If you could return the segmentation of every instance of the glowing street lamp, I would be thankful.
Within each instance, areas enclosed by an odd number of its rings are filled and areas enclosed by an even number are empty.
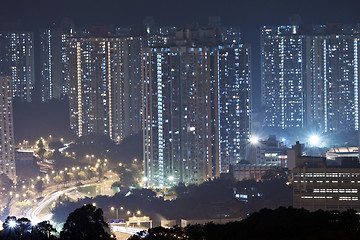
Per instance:
[[[249,138],[251,144],[257,144],[259,142],[259,138],[255,136],[251,136],[250,139]]]
[[[320,142],[320,138],[319,136],[314,134],[315,135],[311,135],[309,139],[309,142],[311,146],[319,146]]]
[[[10,220],[8,224],[9,227],[11,228],[15,228],[17,225],[16,221],[12,220]]]

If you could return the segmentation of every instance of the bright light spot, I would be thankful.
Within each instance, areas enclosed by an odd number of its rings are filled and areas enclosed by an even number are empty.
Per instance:
[[[8,225],[11,229],[12,228],[16,227],[17,224],[16,221],[12,220],[10,221],[9,221]]]
[[[287,140],[284,138],[282,138],[281,141],[284,142]]]
[[[320,142],[320,139],[318,135],[312,135],[311,137],[310,135],[309,141],[311,146],[318,146]]]
[[[170,176],[168,177],[169,181],[174,181],[174,176]]]
[[[259,139],[259,138],[255,136],[251,136],[253,137],[250,137],[250,142],[251,144],[255,144],[258,143]]]
[[[148,178],[144,176],[143,179],[142,177],[143,182],[147,182],[148,180]]]

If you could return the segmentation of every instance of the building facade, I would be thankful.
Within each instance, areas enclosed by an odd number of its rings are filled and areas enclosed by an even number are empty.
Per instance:
[[[287,149],[283,142],[277,139],[275,135],[270,135],[267,140],[261,140],[255,143],[249,143],[247,146],[247,160],[252,164],[269,164],[281,168],[288,168]]]
[[[321,209],[330,211],[334,210],[343,211],[350,209],[360,210],[360,168],[331,168],[328,167],[324,168],[294,168],[294,185],[293,206],[296,208],[304,208],[310,211],[314,211]]]
[[[13,111],[12,108],[12,96],[11,77],[0,77],[0,91],[2,97],[0,101],[1,105],[0,118],[0,174],[4,174],[12,180],[16,180],[15,156],[14,147]]]
[[[65,85],[63,73],[63,63],[62,59],[63,43],[62,39],[63,35],[62,31],[59,29],[47,29],[41,31],[40,36],[40,61],[41,83],[41,100],[44,102],[48,101],[52,99],[61,99],[65,91]]]
[[[312,25],[265,27],[261,27],[261,58],[262,80],[262,103],[265,107],[266,111],[265,126],[275,127],[283,129],[290,128],[301,128],[305,127],[318,132],[337,132],[358,130],[359,120],[358,86],[359,50],[359,26],[334,24],[326,25]]]
[[[220,114],[220,137],[221,159],[221,172],[229,172],[229,164],[233,165],[245,159],[246,151],[246,147],[249,142],[251,131],[251,102],[251,86],[250,47],[242,44],[225,44],[219,47],[219,76],[220,104],[219,108]]]
[[[304,41],[303,36],[298,33],[298,26],[267,27],[265,26],[261,28],[261,60],[262,94],[262,103],[266,109],[265,126],[274,127],[283,129],[290,128],[300,128],[304,126],[304,100],[303,47]]]
[[[127,136],[138,133],[141,129],[141,82],[143,71],[143,40],[140,38],[131,38],[92,37],[78,38],[67,37],[65,48],[66,52],[65,63],[65,74],[66,78],[70,105],[70,126],[75,131],[78,136],[93,134],[107,135],[112,139],[120,141]]]
[[[358,91],[359,43],[359,35],[355,36],[351,34],[347,35],[338,32],[338,34],[315,35],[306,37],[306,57],[307,101],[306,108],[308,124],[315,126],[319,130],[323,132],[339,131],[349,131],[358,129]]]
[[[360,210],[360,167],[358,157],[343,157],[339,165],[334,165],[334,163],[330,166],[324,157],[301,156],[301,146],[298,142],[294,147],[295,157],[295,167],[293,170],[293,206],[296,208],[304,208],[310,211],[315,211],[319,209],[330,211],[336,210],[343,211],[350,209]]]
[[[206,47],[173,46],[175,47],[151,48],[147,49],[145,60],[146,64],[145,80],[143,82],[143,97],[144,101],[143,110],[143,128],[145,185],[152,187],[168,187],[181,182],[188,184],[198,184],[204,181],[218,177],[220,173],[219,152],[218,91],[218,83],[217,66],[218,52]]]
[[[32,101],[32,93],[34,85],[35,80],[34,55],[34,40],[33,33],[27,32],[0,32],[0,76],[11,76],[12,93],[13,97],[17,97],[27,101]]]

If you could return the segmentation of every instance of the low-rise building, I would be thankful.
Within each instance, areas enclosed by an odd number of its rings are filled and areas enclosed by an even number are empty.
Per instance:
[[[336,161],[338,162],[338,159],[344,157],[358,157],[359,151],[358,152],[358,147],[333,147],[328,150],[326,154],[326,159]]]
[[[267,171],[271,170],[275,170],[277,168],[277,164],[270,164],[262,163],[264,164],[258,163],[260,164],[238,164],[233,167],[233,176],[236,181],[249,180],[261,181],[263,176],[265,175]]]
[[[278,167],[287,168],[287,150],[283,142],[277,140],[276,135],[270,135],[267,140],[261,140],[257,142],[251,142],[247,147],[247,159],[250,163],[255,164],[270,164],[278,166]]]
[[[293,170],[293,206],[296,208],[304,208],[310,211],[314,211],[321,209],[330,211],[335,210],[344,211],[348,209],[354,209],[360,212],[360,171],[358,158],[342,158],[340,165],[327,164],[326,158],[322,157],[301,156],[300,149],[300,145],[298,142],[295,146],[295,167]]]

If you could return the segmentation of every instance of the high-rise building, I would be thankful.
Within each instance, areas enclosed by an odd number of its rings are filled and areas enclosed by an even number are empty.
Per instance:
[[[271,127],[275,127],[283,129],[290,128],[300,128],[304,126],[304,96],[303,51],[304,37],[298,33],[298,26],[264,27],[261,28],[261,63],[262,85],[262,103],[266,109],[266,114],[265,125]]]
[[[222,40],[224,43],[231,44],[240,44],[242,43],[241,38],[241,32],[240,27],[223,27],[222,30]]]
[[[351,34],[345,35],[338,32],[338,34],[329,34],[306,36],[306,55],[305,53],[307,87],[306,88],[307,102],[306,109],[308,125],[314,127],[318,130],[325,132],[337,131],[335,132],[357,130],[359,125],[358,114],[358,79],[360,36],[355,36]]]
[[[0,90],[2,98],[1,97],[0,104],[1,108],[0,115],[0,174],[4,174],[12,180],[16,179],[15,163],[14,142],[13,118],[12,103],[12,96],[11,77],[0,77]]]
[[[221,172],[228,172],[230,164],[233,165],[245,159],[246,146],[249,141],[251,130],[251,80],[250,57],[250,47],[242,44],[224,44],[219,47],[219,76],[220,104],[219,108],[220,114],[220,137],[221,159]]]
[[[66,42],[66,53],[63,59],[65,59],[65,78],[68,83],[68,91],[70,106],[70,126],[76,133],[79,136],[90,134],[98,134],[107,135],[112,139],[120,141],[125,137],[136,133],[141,130],[141,119],[140,115],[141,97],[141,76],[143,72],[143,64],[142,60],[143,42],[142,38],[134,38],[130,37],[124,38],[92,37],[76,38],[67,37],[64,41]]]
[[[320,132],[336,132],[357,130],[359,123],[358,85],[359,49],[359,26],[331,24],[326,25],[281,26],[277,27],[262,27],[261,32],[261,44],[262,56],[261,60],[262,74],[262,102],[266,109],[265,125],[284,129],[294,127],[307,127]]]
[[[63,73],[62,54],[62,49],[63,45],[62,40],[62,31],[59,29],[47,29],[40,32],[40,60],[41,82],[41,97],[42,101],[48,101],[52,99],[61,99],[64,93],[64,88],[65,86]]]
[[[27,32],[0,32],[0,76],[9,76],[11,77],[13,92],[12,90],[13,97],[18,97],[22,99],[27,101],[31,101],[33,99],[31,97],[35,79],[34,74],[34,52],[33,33]]]
[[[180,29],[174,34],[161,36],[167,41],[159,41],[154,44],[150,44],[145,56],[146,68],[143,90],[143,131],[145,183],[149,186],[158,187],[168,187],[181,182],[188,184],[198,184],[204,181],[218,177],[221,172],[229,172],[229,164],[234,164],[245,158],[245,151],[251,131],[251,110],[250,47],[241,43],[240,32],[239,28],[222,28],[218,26],[210,28],[200,28],[197,24],[193,24],[188,28]]]
[[[139,37],[128,37],[121,40],[123,41],[122,78],[124,83],[123,108],[124,109],[123,114],[123,134],[122,138],[141,132],[142,128],[141,109],[142,111],[142,81],[144,74],[144,62],[143,58],[146,45],[146,41],[145,38]]]
[[[157,187],[168,187],[181,182],[186,184],[199,183],[219,176],[219,152],[218,91],[218,52],[208,47],[189,47],[184,45],[178,46],[151,48],[147,50],[145,59],[146,65],[145,78],[143,82],[143,97],[144,101],[143,112],[144,165],[145,175],[144,180],[148,186]]]

